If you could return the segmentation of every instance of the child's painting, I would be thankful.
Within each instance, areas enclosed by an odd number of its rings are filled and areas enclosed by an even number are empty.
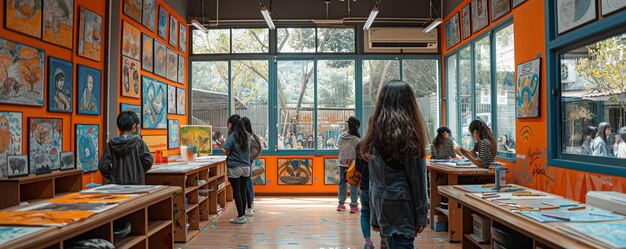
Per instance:
[[[41,38],[42,10],[42,0],[5,0],[5,24],[6,28],[31,36],[38,38]]]
[[[540,58],[517,65],[516,109],[516,118],[520,118],[539,117],[540,75],[541,59]]]
[[[167,50],[165,45],[156,40],[155,39],[154,48],[154,63],[155,67],[154,69],[154,73],[160,76],[165,77],[167,76],[167,71],[166,67],[167,59]]]
[[[22,113],[18,112],[8,112],[0,111],[0,178],[7,177],[9,168],[7,158],[9,156],[22,154],[23,132],[23,128]]]
[[[339,183],[340,177],[338,162],[338,159],[333,159],[328,158],[324,159],[324,184],[329,185],[335,185]]]
[[[29,164],[30,173],[40,174],[49,172],[51,168],[56,168],[60,167],[60,154],[62,150],[63,140],[63,120],[59,118],[28,118],[29,128],[28,126],[29,134]]]
[[[60,163],[61,161],[60,170],[68,170],[75,169],[74,157],[74,153],[72,152],[62,152],[61,154]]]
[[[142,0],[124,0],[123,3],[123,13],[139,23],[141,23],[142,7]]]
[[[180,143],[179,120],[175,119],[172,119],[168,120],[168,149],[177,149],[180,147]]]
[[[131,111],[135,112],[138,116],[139,120],[142,120],[142,115],[141,106],[137,105],[128,104],[124,103],[121,103],[120,111]],[[140,124],[137,128],[137,134],[140,134],[140,130],[141,126]]]
[[[143,34],[142,59],[141,66],[142,64],[142,69],[149,72],[153,72],[153,64],[154,48],[153,44],[154,42],[153,38],[146,34]]]
[[[155,153],[157,151],[166,151],[168,147],[168,143],[167,136],[165,135],[146,135],[142,136],[143,141],[145,142],[151,153]]]
[[[185,80],[184,77],[186,72],[185,69],[185,59],[182,55],[178,55],[178,69],[177,82],[183,84],[183,85],[185,84]]]
[[[78,65],[78,114],[87,114],[98,115],[100,114],[101,98],[101,73],[99,70],[88,67],[82,65]]]
[[[7,174],[6,176],[10,178],[13,177],[17,177],[26,176],[29,174],[28,159],[27,155],[9,155],[11,156],[7,156],[8,168]]]
[[[166,84],[145,76],[143,76],[142,91],[142,104],[143,128],[152,129],[167,129],[167,91]]]
[[[13,240],[21,238],[40,231],[47,229],[48,228],[42,227],[22,227],[14,226],[16,227],[8,226],[0,226],[0,245],[7,243]]]
[[[44,51],[28,46],[8,40],[0,38],[0,72],[5,72],[0,74],[0,103],[4,104],[40,106],[44,106]]]
[[[185,24],[181,22],[179,26],[179,41],[178,46],[180,51],[185,52],[186,52],[187,42],[187,28]]]
[[[76,157],[77,167],[83,170],[84,173],[89,172],[96,171],[98,168],[98,162],[99,152],[98,148],[99,140],[99,125],[95,124],[77,124],[75,129],[76,133]]]
[[[180,142],[182,146],[195,147],[197,148],[197,153],[201,155],[208,155],[212,154],[212,126],[192,125],[184,125],[180,127]]]
[[[134,98],[140,98],[140,71],[139,73],[140,67],[140,62],[125,56],[122,56],[122,84],[121,88],[122,92],[121,91],[122,96]]]
[[[472,33],[476,33],[488,25],[489,21],[488,8],[489,8],[487,0],[471,0],[471,15],[472,29]]]
[[[95,212],[79,211],[17,211],[8,211],[0,212],[0,224],[5,225],[37,226],[50,226],[61,227],[79,220],[85,219],[93,215]]]
[[[153,32],[155,31],[156,9],[156,0],[143,0],[142,19],[142,24],[149,30]]]
[[[463,39],[466,39],[470,37],[472,33],[471,30],[470,11],[470,5],[468,4],[462,9],[461,14],[461,20],[462,24],[461,28],[462,34]]]
[[[183,115],[186,114],[186,92],[185,90],[181,88],[177,88],[177,114]]]
[[[459,15],[457,12],[445,25],[446,43],[446,49],[449,49],[456,45],[460,42]]]
[[[601,0],[602,8],[602,16],[607,15],[612,13],[618,10],[622,9],[626,7],[626,0]]]
[[[71,49],[73,45],[73,36],[74,0],[43,0],[43,40]]]
[[[596,0],[556,0],[557,14],[557,28],[558,34],[561,34],[596,19]]]
[[[176,82],[177,80],[177,74],[178,55],[172,50],[168,48],[167,51],[167,77],[168,79]]]
[[[169,44],[175,47],[177,47],[178,37],[178,20],[172,15],[170,15],[169,36]]]
[[[124,21],[123,24],[122,47],[122,54],[136,60],[140,60],[141,43],[141,33],[139,29],[128,22]]]
[[[167,93],[168,97],[167,100],[168,108],[167,106],[168,114],[176,114],[177,110],[176,99],[177,88],[171,85],[167,85]]]
[[[71,62],[59,59],[53,57],[49,57],[48,70],[48,110],[52,112],[66,112],[71,113],[73,110],[73,65]]]
[[[510,0],[491,0],[491,9],[492,19],[491,17],[492,22],[509,12],[511,9]]]
[[[278,174],[277,176],[279,185],[312,185],[313,179],[312,159],[278,159]]]
[[[166,39],[167,28],[168,15],[169,15],[167,11],[161,6],[159,6],[158,26],[157,31],[158,36],[164,39]]]
[[[266,159],[257,158],[254,163],[252,167],[252,169],[251,178],[254,185],[265,185],[266,183]]]
[[[87,58],[97,61],[101,61],[102,33],[102,17],[82,7],[80,8],[79,27],[78,50],[78,55]]]

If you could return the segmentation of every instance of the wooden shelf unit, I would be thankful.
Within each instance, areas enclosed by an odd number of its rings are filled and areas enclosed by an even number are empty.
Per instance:
[[[36,175],[31,175],[23,177],[15,178],[0,179],[0,204],[0,209],[2,209],[18,205],[23,202],[35,202],[43,199],[47,199],[67,193],[82,191],[82,169],[76,169],[64,171],[54,171],[48,174]]]

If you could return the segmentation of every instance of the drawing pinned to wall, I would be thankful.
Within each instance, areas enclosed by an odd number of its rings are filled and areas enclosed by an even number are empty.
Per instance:
[[[187,38],[187,28],[185,24],[181,22],[179,25],[179,41],[178,46],[180,51],[185,52],[186,52],[187,42],[186,44]]]
[[[325,159],[324,160],[324,184],[329,185],[333,185],[338,184],[340,179],[340,175],[338,163],[338,159],[333,159],[327,158]]]
[[[172,15],[170,15],[169,35],[169,44],[175,47],[179,46],[178,45],[178,20]]]
[[[71,113],[73,110],[73,66],[71,62],[58,59],[53,57],[49,57],[48,81],[49,85],[48,90],[48,110],[52,112],[66,112]]]
[[[279,185],[312,185],[313,179],[313,171],[311,161],[311,159],[278,159],[278,177],[277,175]]]
[[[167,105],[168,105],[167,109],[168,114],[176,114],[177,109],[176,102],[176,91],[177,93],[176,87],[173,86],[168,84],[167,87],[167,92],[168,98]]]
[[[517,67],[516,108],[516,118],[524,118],[537,117],[539,116],[540,74],[540,65],[541,59],[539,58],[531,61],[519,64]]]
[[[601,1],[602,5],[602,16],[607,15],[612,13],[618,10],[622,9],[626,7],[626,0],[603,0]]]
[[[265,185],[266,183],[266,159],[257,158],[254,163],[252,167],[252,169],[251,178],[254,185]]]
[[[153,72],[153,64],[154,48],[153,44],[154,42],[153,38],[146,34],[143,34],[142,59],[142,69],[149,72]]]
[[[178,72],[177,71],[178,57],[176,53],[172,50],[168,48],[167,51],[167,77],[168,79],[176,82],[177,80],[177,76]]]
[[[142,7],[142,0],[124,0],[123,3],[123,13],[139,23],[141,23]]]
[[[166,151],[168,146],[168,140],[166,135],[143,135],[142,138],[148,147],[150,152],[154,153],[158,150],[159,151]]]
[[[156,0],[143,0],[142,19],[142,24],[149,30],[153,32],[155,31],[156,8]]]
[[[98,170],[98,162],[99,152],[98,148],[99,140],[99,125],[93,124],[77,124],[75,129],[76,137],[76,159],[78,168],[82,169],[84,173]]]
[[[446,49],[449,49],[456,45],[460,42],[459,18],[459,14],[457,12],[451,19],[447,21],[445,25],[446,41]]]
[[[520,5],[526,1],[527,0],[512,0],[512,7],[516,7]]]
[[[99,70],[81,65],[78,65],[78,110],[78,114],[87,114],[98,115],[100,114],[101,98],[101,73]]]
[[[509,12],[511,9],[510,0],[491,0],[491,11],[492,17],[491,19],[493,23],[495,20]]]
[[[471,0],[471,17],[472,29],[472,33],[476,33],[486,27],[489,23],[489,13],[488,8],[489,8],[487,0]]]
[[[5,24],[6,28],[18,32],[41,39],[42,9],[42,0],[36,0],[26,1],[20,0],[5,0]]]
[[[186,72],[185,69],[185,59],[182,55],[178,55],[178,69],[177,82],[184,85],[185,83],[184,77]]]
[[[73,34],[74,2],[73,0],[44,0],[43,3],[43,40],[71,49],[73,44]]]
[[[164,39],[166,39],[167,28],[168,15],[169,15],[167,11],[161,6],[159,6],[158,26],[157,31],[158,36]]]
[[[0,245],[7,243],[13,240],[18,239],[43,230],[48,228],[42,227],[22,227],[0,226]]]
[[[177,114],[183,115],[186,114],[186,93],[185,89],[179,88],[177,88]]]
[[[79,27],[78,50],[78,55],[87,58],[97,61],[101,61],[102,33],[102,17],[86,9],[81,7],[80,10]]]
[[[29,173],[28,160],[28,156],[26,155],[9,155],[11,156],[7,156],[7,172],[6,177],[16,177],[27,176]]]
[[[122,56],[122,84],[121,88],[122,92],[122,96],[136,98],[141,98],[139,91],[140,87],[140,81],[139,77],[140,73],[140,65],[139,61],[134,60],[125,56]]]
[[[157,81],[146,76],[143,76],[142,89],[142,112],[143,120],[142,118],[143,128],[150,129],[167,129],[167,93],[166,84]]]
[[[0,55],[0,72],[5,72],[0,75],[0,103],[37,106],[44,106],[44,51],[28,46],[8,40],[0,38]]]
[[[470,9],[470,4],[468,4],[461,10],[462,30],[461,28],[463,40],[464,39],[466,39],[471,36],[472,32],[471,31]]]
[[[180,128],[180,141],[181,145],[191,147],[197,147],[197,151],[199,155],[207,155],[212,154],[212,126],[192,125],[181,125]]]
[[[142,115],[141,106],[137,105],[128,104],[124,103],[121,103],[120,111],[131,111],[135,112],[138,116],[139,120],[142,120]],[[137,128],[137,134],[140,134],[140,131],[141,125],[138,125]]]
[[[28,118],[29,142],[29,164],[30,173],[35,173],[39,174],[49,172],[51,167],[60,167],[60,152],[62,151],[63,139],[63,120],[59,118]]]
[[[0,178],[6,177],[10,168],[8,165],[7,157],[13,155],[17,155],[22,154],[22,143],[23,139],[22,134],[23,130],[22,113],[18,112],[6,112],[0,111]]]
[[[128,22],[124,20],[123,24],[122,47],[122,55],[127,56],[136,60],[140,60],[141,42],[141,33],[139,29]]]
[[[166,46],[158,41],[155,40],[154,53],[154,73],[160,76],[165,77],[167,76],[167,71],[166,67],[167,59],[167,53]]]
[[[74,154],[73,152],[62,152],[61,154],[60,163],[61,161],[60,170],[68,170],[75,169]]]
[[[171,119],[169,120],[168,121],[168,149],[178,149],[180,146],[180,139],[179,124],[179,120],[175,119]]]
[[[596,1],[592,0],[556,0],[557,14],[557,27],[558,35],[596,19]]]

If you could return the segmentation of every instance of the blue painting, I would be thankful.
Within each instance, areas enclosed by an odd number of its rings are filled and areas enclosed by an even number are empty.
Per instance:
[[[60,168],[60,153],[62,152],[63,138],[63,120],[59,118],[29,118],[29,157],[30,173],[43,173]]]
[[[179,88],[177,88],[177,104],[177,114],[183,115],[186,114],[186,93],[185,89]]]
[[[143,120],[141,118],[141,106],[137,105],[128,104],[124,103],[121,103],[121,111],[131,111],[135,112],[138,116],[139,120]],[[137,129],[137,134],[140,134],[140,126],[138,126]]]
[[[78,69],[78,114],[87,114],[98,115],[100,114],[101,98],[101,71],[88,67],[79,64]]]
[[[98,144],[99,126],[95,124],[77,124],[75,129],[76,135],[76,156],[77,168],[82,169],[84,173],[89,172],[96,171],[98,168]]]
[[[520,118],[539,117],[540,73],[540,59],[535,59],[518,65],[517,71],[516,104],[516,118]]]
[[[17,227],[5,226],[0,226],[0,245],[7,243],[13,240],[19,239],[37,232],[47,229],[46,227],[21,227],[15,226]]]
[[[167,22],[168,14],[166,10],[161,6],[159,6],[158,26],[157,32],[159,37],[166,39],[167,26]]]
[[[150,129],[167,129],[167,91],[166,84],[145,76],[143,76],[142,93],[142,118],[143,128]]]
[[[168,96],[167,100],[168,108],[168,114],[176,114],[177,110],[176,101],[176,96],[177,88],[171,85],[169,85],[167,86],[168,90],[167,92]]]
[[[52,112],[67,112],[71,114],[73,105],[72,98],[73,100],[73,67],[72,63],[67,61],[58,59],[53,57],[49,57],[49,61],[48,80],[49,84],[48,91],[48,110]]]
[[[252,167],[252,169],[251,178],[254,185],[265,185],[266,183],[266,159],[263,159],[257,158],[254,163]]]
[[[44,51],[12,41],[0,38],[0,73],[0,91],[0,103],[5,104],[12,104],[38,106],[44,106]]]
[[[169,120],[168,121],[168,149],[178,149],[180,146],[180,139],[179,124],[179,120],[173,119]]]
[[[459,14],[457,13],[445,24],[446,44],[446,49],[449,49],[456,45],[460,42],[460,31],[459,26],[460,28],[459,19]]]
[[[22,133],[23,128],[22,113],[16,112],[0,112],[0,178],[5,178],[8,174],[8,162],[7,157],[11,155],[18,155],[22,153]]]
[[[156,12],[156,0],[144,0],[143,2],[142,17],[142,24],[151,31],[154,31],[155,26]]]

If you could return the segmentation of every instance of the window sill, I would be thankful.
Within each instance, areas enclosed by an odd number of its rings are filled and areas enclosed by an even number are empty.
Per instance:
[[[503,161],[515,163],[516,161],[516,154],[512,152],[498,152],[496,156],[496,160],[501,161]]]
[[[562,168],[566,169],[575,170],[592,173],[604,174],[614,176],[622,177],[626,177],[626,167],[622,166],[624,164],[618,165],[614,165],[613,161],[620,161],[622,160],[607,158],[587,158],[576,160],[569,158],[548,158],[548,165]]]

